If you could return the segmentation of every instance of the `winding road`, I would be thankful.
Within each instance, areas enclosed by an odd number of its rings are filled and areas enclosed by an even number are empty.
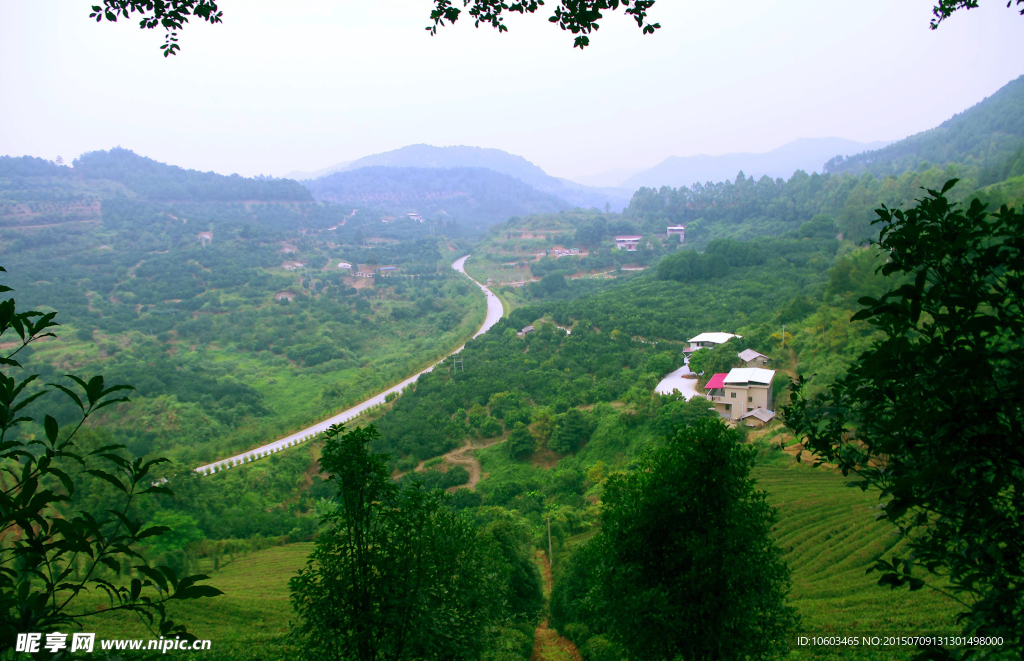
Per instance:
[[[683,366],[665,376],[656,387],[655,391],[660,394],[670,395],[674,390],[678,390],[687,401],[699,394],[696,389],[697,383],[697,376],[689,369],[688,364],[684,364]]]
[[[228,468],[232,465],[254,460],[311,439],[332,425],[346,422],[356,417],[371,407],[384,403],[386,395],[393,393],[398,393],[414,382],[423,374],[429,372],[444,359],[417,373],[398,384],[330,418],[283,438],[248,451],[195,468],[198,473],[203,474]],[[487,312],[482,327],[471,337],[476,338],[494,326],[504,313],[502,303],[486,286],[470,278],[486,294]],[[458,259],[452,264],[452,268],[467,277],[464,266],[469,254]],[[464,344],[448,355],[457,354],[464,348]]]

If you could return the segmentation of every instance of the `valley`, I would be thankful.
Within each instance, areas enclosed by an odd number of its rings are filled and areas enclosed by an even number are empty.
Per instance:
[[[862,311],[888,293],[925,285],[888,265],[917,256],[914,240],[886,250],[887,209],[922,210],[922,198],[971,210],[1024,201],[1024,77],[933,130],[787,178],[765,176],[636,188],[613,210],[614,194],[550,177],[524,158],[488,149],[416,145],[346,163],[298,180],[185,171],[120,148],[83,154],[69,167],[35,157],[0,157],[0,261],[19,308],[57,313],[55,335],[30,344],[3,373],[38,374],[20,396],[50,391],[23,409],[32,419],[11,428],[4,440],[34,448],[73,429],[79,409],[47,383],[72,388],[71,374],[131,385],[130,399],[92,414],[74,440],[88,461],[112,455],[124,474],[130,457],[159,461],[144,481],[151,497],[116,514],[112,476],[67,456],[43,483],[49,490],[76,487],[53,507],[62,521],[103,520],[118,528],[124,516],[164,530],[136,544],[143,553],[93,567],[83,555],[65,561],[68,577],[94,576],[122,589],[164,567],[224,591],[220,596],[169,602],[169,612],[199,637],[216,641],[216,658],[269,660],[301,657],[293,605],[316,604],[316,572],[349,558],[350,508],[364,507],[372,535],[399,521],[410,523],[386,543],[366,543],[382,585],[415,564],[412,539],[432,553],[429,580],[447,576],[422,598],[427,648],[443,634],[486,661],[631,659],[600,583],[636,559],[635,585],[657,574],[656,552],[690,534],[658,509],[642,532],[654,540],[611,562],[614,544],[634,541],[625,524],[644,520],[639,495],[626,516],[613,514],[633,479],[655,473],[651,463],[701,429],[700,450],[720,441],[733,455],[686,464],[745,476],[736,491],[759,519],[764,538],[718,536],[730,553],[761,551],[786,569],[779,588],[788,628],[779,655],[788,659],[911,659],[915,649],[800,649],[794,635],[956,634],[967,602],[948,573],[918,570],[905,584],[876,570],[893,559],[913,558],[916,539],[877,517],[887,504],[830,461],[810,459],[811,434],[793,432],[791,411],[834,421],[829,392],[858,370],[891,329],[870,322]],[[145,623],[104,611],[88,620],[101,637],[147,637]],[[1010,230],[978,251],[993,260],[1020,245]],[[689,524],[742,509],[717,500]],[[75,607],[105,609],[102,588],[83,593]],[[1018,359],[1019,338],[998,338],[1005,363]],[[631,601],[645,627],[660,602]],[[489,618],[463,640],[454,634],[474,618]],[[915,312],[911,335],[937,318]],[[883,384],[898,396],[914,379]],[[5,458],[11,476],[28,455]],[[354,482],[338,478],[353,466],[364,470]],[[336,439],[328,428],[344,422],[349,434]],[[833,428],[846,435],[857,427],[842,421]],[[675,482],[658,497],[678,498]],[[1009,209],[989,218],[1018,218]]]

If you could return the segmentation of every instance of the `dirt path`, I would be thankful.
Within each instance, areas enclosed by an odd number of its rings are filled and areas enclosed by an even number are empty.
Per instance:
[[[475,446],[470,442],[458,449],[450,452],[443,456],[445,461],[452,465],[460,465],[466,468],[470,475],[470,479],[466,484],[450,488],[449,491],[453,491],[460,488],[467,488],[474,491],[477,484],[482,478],[480,461],[472,454],[473,450],[492,446],[503,442],[504,438],[498,438],[486,444]]]
[[[536,630],[533,650],[531,656],[531,661],[582,661],[582,657],[578,649],[572,642],[558,634],[556,630],[549,628],[547,617],[538,626]],[[544,551],[538,550],[536,554],[536,562],[541,571],[544,583],[545,597],[549,599],[552,585],[552,579],[548,557]]]

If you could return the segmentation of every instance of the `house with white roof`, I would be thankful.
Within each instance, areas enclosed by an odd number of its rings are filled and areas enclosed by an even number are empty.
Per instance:
[[[715,374],[705,385],[706,396],[720,415],[727,419],[740,419],[758,409],[762,409],[774,416],[772,409],[772,383],[775,371],[761,368],[733,368],[730,372]]]
[[[734,337],[743,337],[738,335],[721,332],[704,332],[688,340],[689,346],[688,353],[702,348],[710,348],[726,342]]]
[[[642,236],[638,235],[621,235],[615,237],[616,248],[621,250],[622,249],[629,251],[636,251],[641,240],[642,240]]]

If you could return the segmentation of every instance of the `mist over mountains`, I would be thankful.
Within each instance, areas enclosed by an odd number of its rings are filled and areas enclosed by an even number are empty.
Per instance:
[[[641,187],[658,188],[662,186],[689,186],[695,183],[718,182],[734,179],[739,171],[743,171],[746,176],[758,179],[763,176],[788,179],[798,170],[809,172],[822,172],[825,162],[839,155],[849,155],[883,147],[889,143],[883,141],[868,143],[863,143],[836,137],[824,138],[800,138],[766,153],[753,153],[741,152],[714,156],[698,155],[684,157],[670,156],[656,166],[628,177],[619,185],[623,188],[635,190]]]

